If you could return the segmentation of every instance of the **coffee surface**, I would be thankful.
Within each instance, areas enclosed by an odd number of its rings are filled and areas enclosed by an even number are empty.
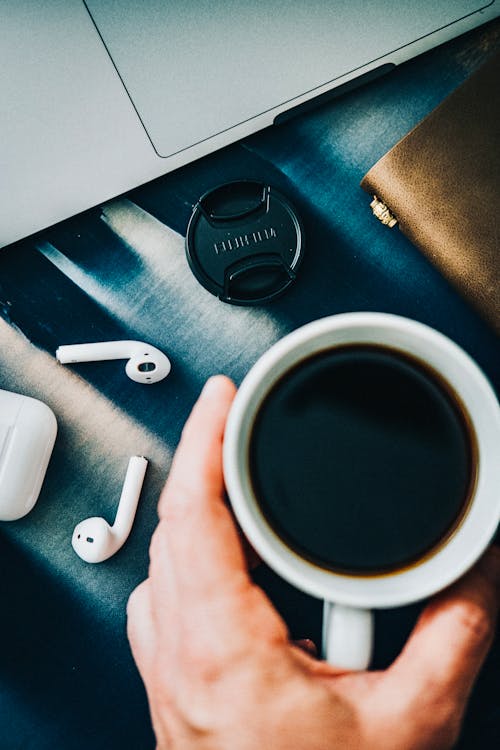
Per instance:
[[[456,401],[437,377],[416,361],[386,348],[364,345],[344,346],[312,356],[284,375],[266,397],[255,420],[249,444],[249,463],[255,495],[268,522],[289,547],[321,567],[352,574],[378,574],[403,568],[419,560],[448,537],[465,513],[473,474],[471,442],[466,422]]]

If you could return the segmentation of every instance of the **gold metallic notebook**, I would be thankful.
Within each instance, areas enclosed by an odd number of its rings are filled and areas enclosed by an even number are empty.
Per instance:
[[[458,88],[373,166],[360,183],[373,196],[372,211],[383,223],[392,226],[396,224],[500,334],[500,55],[496,55]]]

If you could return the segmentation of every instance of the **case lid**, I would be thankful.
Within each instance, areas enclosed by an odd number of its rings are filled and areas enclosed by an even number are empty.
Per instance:
[[[283,292],[293,283],[304,252],[302,227],[296,212],[287,199],[272,187],[256,181],[241,180],[219,186],[203,195],[195,206],[189,222],[186,238],[186,253],[190,267],[199,282],[209,291],[225,302],[242,305],[251,305],[269,301]]]

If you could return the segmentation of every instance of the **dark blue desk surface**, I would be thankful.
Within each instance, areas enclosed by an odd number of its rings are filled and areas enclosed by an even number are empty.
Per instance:
[[[404,65],[379,80],[298,119],[263,132],[137,190],[122,199],[82,215],[0,253],[0,386],[47,400],[59,417],[60,433],[40,500],[26,520],[0,526],[2,616],[0,628],[0,746],[5,750],[147,749],[154,746],[144,692],[130,655],[125,634],[125,604],[130,591],[147,573],[149,539],[156,523],[156,500],[183,424],[206,377],[223,371],[239,382],[259,355],[286,332],[323,315],[352,310],[380,310],[401,314],[429,324],[454,339],[479,362],[498,390],[500,386],[500,356],[496,337],[397,229],[389,231],[373,219],[359,181],[368,168],[499,46],[499,23],[490,24]],[[261,308],[235,308],[222,304],[199,287],[186,265],[181,237],[194,199],[219,182],[242,176],[268,180],[291,198],[304,218],[308,252],[296,286],[280,300]],[[128,456],[142,451],[153,459],[135,525],[125,549],[101,566],[87,566],[74,555],[69,542],[74,524],[90,515],[113,516]],[[172,376],[148,390],[127,380],[120,362],[60,368],[52,357],[59,343],[135,337],[162,347],[173,360]],[[500,744],[500,650],[497,642],[474,692],[460,747],[489,750]],[[319,640],[320,604],[290,587],[263,567],[255,575],[283,613],[294,637],[309,636]],[[375,667],[389,663],[401,647],[420,608],[415,606],[377,613]]]

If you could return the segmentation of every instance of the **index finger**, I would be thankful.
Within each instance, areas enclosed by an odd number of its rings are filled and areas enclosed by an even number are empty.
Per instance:
[[[250,581],[240,540],[231,514],[224,501],[224,483],[222,465],[222,445],[226,419],[237,388],[230,380],[222,376],[215,376],[208,381],[186,424],[175,456],[169,478],[159,502],[160,523],[155,535],[165,535],[179,590],[190,594],[199,593],[205,596],[212,590],[223,590],[237,582]],[[161,545],[161,537],[156,543]]]
[[[404,688],[414,695],[422,710],[424,697],[432,704],[447,707],[454,713],[456,719],[460,718],[478,672],[486,656],[493,639],[500,601],[500,549],[492,547],[472,570],[462,579],[436,597],[424,610],[406,646],[388,672],[396,680],[400,690]]]

